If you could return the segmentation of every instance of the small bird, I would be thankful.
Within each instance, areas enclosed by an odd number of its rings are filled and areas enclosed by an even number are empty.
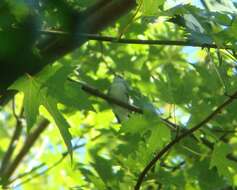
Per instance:
[[[112,83],[108,92],[108,95],[112,97],[117,99],[126,103],[129,103],[129,97],[128,92],[129,94],[129,89],[127,84],[123,77],[119,75],[115,75],[114,79]],[[117,119],[118,123],[120,123],[128,119],[130,111],[129,110],[117,105],[113,104],[111,104],[112,109]]]

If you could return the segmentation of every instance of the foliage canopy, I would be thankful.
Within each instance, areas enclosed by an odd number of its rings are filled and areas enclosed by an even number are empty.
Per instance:
[[[100,190],[111,189],[127,190],[131,189],[158,190],[224,190],[237,188],[237,142],[236,129],[237,119],[236,115],[237,105],[236,39],[237,33],[237,5],[235,1],[227,0],[176,1],[152,0],[104,0],[96,1],[54,0],[50,1],[38,0],[33,1],[27,0],[5,0],[0,3],[0,99],[1,106],[0,115],[0,180],[2,187],[9,187],[13,189],[96,189]],[[107,95],[107,91],[116,74],[122,75],[129,85],[130,105]],[[118,123],[111,109],[111,104],[119,105],[131,111],[131,115],[128,120]]]

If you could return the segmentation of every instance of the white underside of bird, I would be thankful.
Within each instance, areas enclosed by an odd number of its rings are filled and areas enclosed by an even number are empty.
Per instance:
[[[126,103],[129,103],[128,86],[125,80],[120,76],[115,76],[115,77],[112,84],[111,84],[110,88],[108,92],[108,95],[112,97],[117,99]],[[120,106],[113,104],[111,104],[112,109],[119,123],[120,123],[128,119],[130,111]]]

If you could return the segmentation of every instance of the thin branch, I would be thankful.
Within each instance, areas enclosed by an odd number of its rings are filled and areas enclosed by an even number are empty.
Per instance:
[[[43,51],[40,51],[41,55],[45,61],[45,65],[52,63],[68,53],[79,47],[87,41],[88,39],[78,35],[80,33],[92,33],[94,34],[99,32],[109,26],[115,23],[117,19],[131,10],[136,6],[136,0],[114,0],[116,1],[108,0],[103,0],[107,2],[99,7],[97,5],[93,6],[94,11],[88,11],[88,13],[80,13],[73,17],[72,20],[74,25],[71,27],[74,29],[69,32],[67,37],[61,35],[58,40],[58,34],[56,37],[57,40],[56,42],[49,46],[47,45],[48,43],[46,42],[46,48],[39,48]],[[52,36],[53,42],[55,40],[54,36]],[[49,42],[52,42],[51,38]]]
[[[215,149],[214,148],[214,143],[210,142],[210,141],[203,137],[200,138],[200,139],[205,146],[211,150]],[[232,161],[237,162],[237,158],[232,154],[228,154],[227,156],[227,160],[228,159]]]
[[[220,189],[217,190],[233,190],[235,188],[232,186],[228,186]]]
[[[104,99],[104,100],[122,107],[134,112],[138,113],[143,114],[143,110],[140,108],[121,101],[115,98],[109,96],[101,92],[97,89],[89,85],[75,80],[70,78],[68,78],[68,80],[74,83],[81,85],[82,90],[83,90],[88,93],[97,97]],[[176,132],[178,128],[182,134],[188,131],[188,129],[180,126],[174,123],[173,123],[167,119],[163,118],[160,117],[161,121],[165,123],[171,130],[175,132]],[[202,136],[201,140],[204,145],[211,150],[213,150],[214,146],[214,144],[207,139],[203,137]],[[227,158],[233,161],[236,161],[237,163],[237,158],[230,154],[230,155],[227,156]],[[198,139],[192,134],[191,133],[191,138],[198,142]],[[227,97],[231,97],[233,96],[229,96]]]
[[[185,165],[185,163],[187,162],[183,161],[181,162],[176,166],[173,167],[172,172],[174,172],[179,169],[184,165]]]
[[[42,39],[40,39],[37,48],[39,49],[39,53],[35,54],[30,51],[26,56],[20,56],[25,58],[19,60],[10,56],[10,60],[7,58],[2,64],[10,63],[10,64],[18,66],[18,67],[11,71],[5,64],[7,75],[0,76],[0,78],[7,76],[6,81],[4,77],[2,81],[3,85],[0,90],[0,105],[5,104],[12,96],[15,92],[8,93],[7,89],[14,81],[25,73],[28,73],[32,75],[37,73],[42,70],[45,66],[53,63],[68,53],[69,53],[83,45],[87,39],[81,38],[79,41],[75,39],[77,33],[97,33],[109,26],[113,25],[117,19],[131,10],[136,6],[136,0],[99,0],[94,4],[86,9],[85,11],[76,13],[76,12],[69,13],[69,14],[65,23],[71,23],[69,28],[72,35],[68,37],[63,36],[59,37],[57,36],[53,36]],[[15,64],[16,61],[23,61],[24,64]],[[18,73],[12,72],[16,70]],[[28,37],[26,34],[26,38]],[[19,52],[21,51],[19,48]]]
[[[81,13],[79,13],[76,15],[73,14],[71,19],[69,20],[74,21],[76,17],[76,21],[73,23],[78,23],[74,29],[80,27],[84,31],[91,33],[96,33],[100,31],[110,25],[114,23],[119,17],[123,15],[136,6],[136,0],[119,0],[115,1],[109,0],[103,0],[91,7],[94,9],[87,9],[90,10],[96,10],[94,11],[86,11],[86,17],[80,17]],[[70,38],[66,38],[62,37],[55,42],[55,38],[45,40],[45,43],[41,43],[40,51],[41,57],[35,56],[34,59],[30,56],[30,60],[37,60],[33,63],[38,67],[33,67],[34,69],[29,71],[32,74],[39,72],[44,66],[52,63],[66,54],[81,46],[87,39],[81,39],[78,43],[73,43],[75,35]],[[48,124],[48,121],[44,120],[36,130],[30,134],[22,148],[19,153],[6,170],[4,174],[4,179],[2,179],[4,186],[8,183],[9,179],[23,158],[27,153],[35,142],[39,136],[44,130]],[[7,87],[21,75],[31,68],[27,66],[25,69],[21,68],[22,72],[17,76],[9,74],[11,76],[1,91],[0,104],[1,105],[5,104],[12,97],[15,92],[10,92],[6,91]],[[74,33],[78,33],[77,29]]]
[[[29,182],[30,181],[34,179],[43,175],[44,174],[45,174],[54,168],[62,162],[62,161],[67,157],[63,155],[62,157],[48,168],[41,172],[37,173],[33,175],[29,178],[23,181],[15,186],[13,187],[15,188],[19,187],[19,186]],[[13,182],[12,180],[10,183]]]
[[[16,124],[14,132],[9,145],[6,152],[3,157],[1,164],[0,173],[0,177],[4,172],[6,168],[7,168],[13,154],[21,133],[23,126],[22,128],[22,123],[21,118],[23,114],[23,106],[22,108],[19,117],[15,112],[15,102],[13,98],[13,115],[15,116],[16,120]]]
[[[165,168],[171,171],[172,172],[174,172],[182,167],[185,163],[185,161],[183,161],[178,164],[174,166],[169,165],[163,162],[160,163],[160,166]]]
[[[208,11],[210,11],[209,7],[205,0],[200,0],[200,1],[204,8]]]
[[[136,113],[143,114],[144,112],[141,108],[137,107],[134,105],[129,104],[118,99],[110,96],[101,92],[101,91],[89,85],[75,80],[70,78],[68,78],[68,80],[74,83],[81,85],[81,89],[88,93],[89,93],[97,97],[99,97],[110,103],[112,103],[122,107]],[[176,130],[178,126],[175,124],[166,119],[162,118],[160,118],[171,130],[176,131]]]
[[[5,106],[12,98],[17,92],[16,90],[7,90],[9,91],[5,91],[1,94],[0,95],[0,106]]]
[[[214,128],[210,129],[211,131],[221,133],[228,133],[232,134],[237,133],[237,130],[225,129],[217,129]]]
[[[2,176],[2,183],[5,187],[8,184],[9,180],[9,179],[16,169],[24,157],[29,151],[30,149],[36,141],[41,133],[45,130],[49,123],[49,121],[45,119],[44,119],[35,130],[31,133],[30,133],[25,142],[23,146],[15,158],[5,170],[5,171]]]
[[[40,169],[45,166],[47,165],[44,163],[42,163],[34,167],[29,171],[21,174],[15,178],[10,181],[9,181],[8,185],[14,182],[15,181],[25,177],[29,175],[30,175],[35,172],[39,169]]]
[[[37,177],[42,176],[42,175],[47,173],[58,165],[65,159],[68,154],[69,156],[69,152],[67,151],[63,153],[62,154],[61,158],[60,158],[49,167],[44,170],[44,171],[37,173],[29,178],[16,185],[14,188],[15,188],[23,184],[28,182]],[[32,169],[32,170],[23,174],[20,175],[14,179],[9,182],[9,184],[21,178],[31,174],[41,168],[45,166],[45,164],[41,164],[33,168]],[[87,144],[85,143],[77,145],[72,148],[73,150],[77,150],[77,149],[81,148]],[[95,141],[96,140],[103,135],[100,134],[91,139],[91,141]]]
[[[196,131],[207,123],[212,119],[218,114],[228,105],[230,104],[236,99],[237,95],[237,91],[231,96],[223,103],[218,107],[209,115],[199,123],[192,128],[183,133],[172,141],[167,144],[164,148],[159,151],[156,155],[148,164],[141,173],[134,188],[134,190],[139,190],[143,181],[145,177],[149,171],[163,155],[167,152],[175,145],[184,138],[190,135]]]
[[[120,39],[122,36],[128,29],[131,25],[132,23],[135,19],[135,18],[138,14],[141,9],[143,2],[139,4],[138,5],[138,6],[135,12],[129,20],[127,24],[126,23],[125,27],[123,27],[121,32],[119,34],[117,38],[118,39]]]
[[[163,45],[180,46],[184,46],[199,47],[204,48],[227,49],[231,50],[231,47],[227,46],[223,47],[219,47],[215,44],[201,43],[188,41],[182,40],[150,40],[130,39],[119,39],[116,37],[107,36],[103,36],[95,34],[79,33],[81,34],[76,34],[77,38],[80,39],[83,37],[87,39],[88,40],[93,40],[107,42],[113,43],[130,44],[150,45]],[[64,36],[70,36],[71,34],[67,32],[55,30],[40,30],[41,34],[47,35]]]
[[[17,115],[16,110],[15,97],[13,97],[12,102],[12,113],[16,120],[19,120],[19,116]],[[23,113],[23,110],[22,111]]]
[[[101,53],[101,59],[104,63],[105,64],[107,69],[108,69],[108,72],[114,75],[117,73],[114,71],[114,70],[108,63],[104,56],[104,49],[103,42],[101,41],[99,42]]]

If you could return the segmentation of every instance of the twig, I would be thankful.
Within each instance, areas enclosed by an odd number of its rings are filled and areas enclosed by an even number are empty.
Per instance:
[[[89,93],[97,97],[99,97],[110,103],[112,103],[120,106],[134,112],[141,114],[145,113],[144,112],[141,108],[137,107],[134,105],[129,104],[120,100],[116,98],[114,98],[101,92],[101,91],[89,85],[75,80],[70,78],[68,78],[68,80],[74,83],[81,85],[81,89],[88,93]],[[160,117],[161,121],[165,123],[170,129],[174,131],[176,130],[178,126],[175,124],[166,119]]]
[[[87,40],[92,40],[108,42],[112,43],[131,44],[150,45],[163,45],[182,46],[200,47],[203,48],[226,49],[231,50],[232,48],[228,46],[220,47],[219,47],[215,44],[201,43],[188,41],[182,40],[150,40],[130,39],[118,39],[117,37],[105,36],[101,36],[96,34],[80,33],[76,35],[78,38],[79,39],[82,37],[87,38]],[[62,31],[54,30],[40,30],[41,34],[48,35],[62,36],[63,35],[67,36],[71,35],[70,33]]]
[[[66,152],[62,153],[62,155],[60,159],[59,159],[49,167],[43,171],[36,174],[25,180],[18,184],[13,188],[15,188],[19,186],[28,182],[37,177],[42,176],[42,174],[44,174],[48,172],[54,168],[62,162],[66,157],[69,153],[67,150]],[[22,174],[9,182],[9,184],[15,181],[20,178],[25,177],[27,175],[28,175],[42,167],[46,165],[45,164],[41,164],[41,165],[35,167],[30,171],[26,173]],[[86,143],[82,143],[84,144],[77,145],[72,148],[74,150],[81,148],[86,145]],[[100,135],[102,134],[98,135],[91,139],[91,141],[95,141],[96,140],[103,135]]]
[[[25,177],[29,175],[30,175],[35,172],[39,169],[40,169],[45,166],[47,165],[44,163],[42,163],[34,167],[29,171],[21,174],[15,178],[10,181],[9,181],[8,185],[14,182],[15,181]]]
[[[1,177],[5,170],[7,168],[12,156],[20,136],[22,129],[22,123],[21,118],[23,114],[23,106],[22,108],[19,117],[15,112],[15,102],[13,97],[13,115],[15,116],[16,120],[16,124],[14,132],[9,145],[6,152],[3,157],[1,164],[0,173],[0,175]]]
[[[12,111],[13,115],[17,121],[18,119],[19,121],[19,118],[17,114],[16,113],[16,108],[15,101],[15,97],[13,97],[12,102]]]
[[[96,33],[100,31],[110,25],[114,23],[119,17],[123,15],[136,6],[136,0],[118,0],[114,1],[110,0],[103,0],[91,7],[93,8],[88,8],[85,12],[74,14],[69,18],[70,22],[77,23],[74,27],[76,34],[80,25],[83,31],[87,31],[91,33]],[[74,38],[70,38],[66,39],[64,37],[59,39],[56,43],[51,43],[55,41],[55,37],[44,40],[39,47],[41,58],[39,59],[38,55],[33,58],[38,61],[34,62],[37,66],[32,69],[31,74],[38,73],[44,66],[52,63],[66,54],[81,46],[86,40],[81,39],[80,42],[72,43]],[[6,186],[8,180],[19,164],[22,159],[32,146],[41,133],[45,129],[49,122],[45,120],[34,132],[32,132],[20,151],[9,167],[7,168],[3,181]],[[1,89],[0,105],[4,104],[13,96],[6,91],[6,90],[7,86]],[[20,74],[19,72],[17,76],[10,77],[9,84],[15,80],[21,75],[32,67],[21,68]],[[81,18],[81,14],[85,15]],[[32,57],[29,58],[32,59]]]
[[[209,129],[212,131],[222,133],[237,133],[237,130],[221,129],[216,129],[212,128],[214,129]]]
[[[208,11],[210,11],[209,7],[205,0],[200,0],[200,1],[204,8]]]
[[[86,41],[86,39],[80,39],[79,41],[75,41],[75,35],[80,32],[97,33],[111,25],[115,23],[117,19],[131,10],[136,6],[136,0],[118,0],[114,1],[110,0],[99,0],[91,6],[84,11],[78,12],[74,10],[72,13],[68,12],[69,13],[65,22],[67,23],[71,23],[69,28],[73,36],[68,37],[62,36],[60,38],[53,36],[49,36],[48,38],[40,39],[37,45],[38,50],[39,48],[39,53],[33,55],[29,51],[29,55],[25,56],[20,56],[27,60],[35,60],[33,65],[27,62],[26,64],[18,66],[20,68],[14,68],[20,72],[14,73],[8,71],[9,76],[8,76],[6,81],[4,82],[5,78],[2,82],[3,86],[0,90],[0,105],[6,104],[15,92],[8,93],[7,89],[14,81],[25,73],[29,71],[32,75],[37,73],[41,70],[47,65],[51,64],[65,55],[82,46]],[[11,55],[9,60],[7,57],[5,61],[13,64],[18,61],[16,57],[14,62]],[[56,8],[58,4],[63,1],[57,1]]]
[[[0,94],[0,106],[5,106],[12,98],[17,92],[16,90],[10,90],[8,91],[4,91],[4,92]]]
[[[173,167],[172,172],[174,172],[178,169],[182,167],[184,164],[185,166],[185,163],[187,162],[183,161],[181,162],[176,166]]]
[[[112,69],[114,68],[110,67],[107,61],[104,56],[104,51],[103,42],[101,41],[99,42],[101,53],[101,58],[102,60],[105,64],[109,72],[110,73],[114,75],[117,73]]]
[[[48,120],[44,119],[35,130],[31,133],[30,134],[26,140],[23,146],[19,152],[16,156],[15,158],[5,170],[5,171],[2,176],[2,182],[3,186],[6,186],[8,184],[9,180],[9,179],[14,172],[18,166],[19,164],[30,149],[33,145],[39,136],[44,130],[48,126],[49,122]]]
[[[134,190],[139,190],[142,183],[146,175],[149,171],[164,154],[168,151],[176,144],[184,138],[190,135],[197,130],[207,123],[217,115],[221,110],[234,101],[237,96],[237,90],[234,94],[218,107],[209,115],[199,123],[192,128],[183,133],[175,139],[167,144],[164,148],[159,151],[156,155],[148,164],[141,173],[134,188]]]
[[[123,27],[121,32],[119,32],[117,39],[121,39],[121,38],[123,35],[128,29],[131,24],[135,19],[141,8],[143,3],[143,0],[138,6],[135,12],[129,20],[127,24],[126,23],[125,27]]]
[[[174,172],[185,164],[185,161],[183,161],[178,164],[174,166],[168,165],[166,163],[162,162],[161,161],[160,166],[165,168],[173,172]]]
[[[37,173],[33,175],[29,178],[23,181],[15,186],[13,187],[15,188],[19,187],[19,186],[24,184],[27,183],[33,179],[39,177],[40,175],[41,177],[43,173],[44,174],[48,172],[54,168],[58,165],[64,160],[66,156],[62,156],[61,158],[48,168],[45,170],[41,172]],[[13,181],[9,182],[10,183]]]
[[[214,149],[214,143],[211,142],[205,138],[201,137],[200,139],[205,146],[212,150]],[[237,158],[232,154],[228,154],[227,157],[227,158],[232,161],[237,162]]]
[[[125,103],[115,98],[113,98],[99,91],[99,90],[84,83],[68,78],[69,81],[76,83],[81,85],[82,90],[83,90],[88,93],[97,97],[99,97],[107,101],[120,106],[134,112],[138,113],[143,114],[143,110],[140,108],[136,107],[136,106]],[[188,131],[189,130],[185,128],[177,125],[178,124],[173,123],[167,119],[170,119],[168,118],[161,118],[160,116],[161,121],[165,123],[171,130],[177,132],[176,130],[179,129],[181,134]],[[213,150],[213,143],[211,142],[207,139],[203,137],[202,136],[201,140],[204,145],[210,149]],[[237,162],[237,158],[232,155],[231,155],[227,158],[229,159]],[[195,136],[191,134],[191,138],[192,138],[197,141],[199,140],[195,137]],[[236,97],[231,97],[234,98]],[[229,95],[228,97],[230,97]]]

